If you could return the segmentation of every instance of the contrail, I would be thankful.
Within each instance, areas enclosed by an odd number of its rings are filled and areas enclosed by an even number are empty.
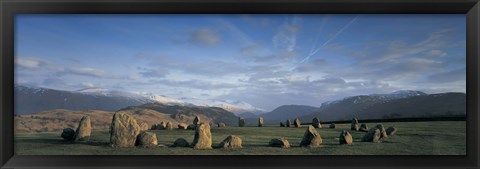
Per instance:
[[[307,61],[310,57],[314,55],[322,48],[332,41],[338,36],[353,23],[358,17],[358,15],[357,15],[348,23],[338,31],[329,39],[323,43],[323,44],[313,51],[311,49],[311,51],[307,57],[303,59],[300,63],[303,63]]]

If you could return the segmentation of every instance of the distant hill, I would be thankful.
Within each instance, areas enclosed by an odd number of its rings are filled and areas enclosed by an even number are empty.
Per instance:
[[[42,88],[30,87],[19,85],[15,85],[14,91],[15,107],[15,114],[30,114],[55,109],[82,110],[90,110],[113,111],[129,106],[145,104],[151,101],[141,97],[134,97],[120,92],[100,94],[95,94],[89,91],[66,91]]]
[[[126,112],[134,117],[139,124],[146,122],[149,126],[160,123],[162,121],[173,123],[174,127],[180,123],[192,124],[193,120],[197,115],[200,116],[201,121],[218,123],[223,122],[229,125],[237,125],[237,117],[232,113],[222,109],[214,107],[186,106],[172,106],[155,103],[137,106],[133,106],[119,110]],[[53,110],[45,111],[34,114],[24,115],[16,115],[15,118],[17,132],[33,132],[56,131],[61,131],[62,129],[67,127],[76,128],[81,117],[87,115],[91,117],[93,130],[107,130],[109,129],[114,112],[95,110],[88,110],[80,111],[60,109],[55,109]]]
[[[405,97],[385,97],[377,95],[367,95],[350,97],[340,100],[323,104],[320,111],[301,117],[302,120],[309,121],[314,117],[319,117],[322,121],[344,120],[348,120],[352,118],[365,119],[384,119],[401,118],[418,117],[465,116],[466,112],[466,95],[463,93],[441,93],[439,94],[422,94]]]
[[[311,106],[301,105],[284,105],[277,108],[270,112],[263,114],[259,115],[259,116],[263,117],[266,123],[276,123],[279,121],[284,121],[288,119],[292,119],[306,115],[311,114],[320,110],[320,108]]]
[[[249,112],[245,112],[238,115],[238,116],[246,119],[247,118],[257,118],[261,115],[259,115]]]
[[[110,90],[101,88],[86,88],[75,91],[68,91],[51,89],[31,86],[21,85],[16,84],[14,91],[16,107],[15,114],[30,114],[55,109],[82,110],[90,110],[115,111],[130,106],[134,106],[149,103],[161,103],[167,105],[195,106],[214,107],[218,107],[237,114],[246,112],[259,113],[263,113],[263,110],[257,108],[245,102],[232,100],[217,100],[209,99],[187,98],[182,98],[178,99],[172,98],[162,95],[150,93],[132,93],[121,91]]]
[[[149,103],[137,106],[130,106],[126,108],[120,110],[120,111],[137,112],[143,110],[152,110],[166,114],[170,115],[174,119],[178,121],[182,121],[187,120],[188,122],[190,117],[193,122],[193,118],[198,115],[203,119],[208,119],[205,121],[213,121],[214,123],[218,123],[222,122],[228,125],[238,124],[238,117],[234,114],[221,108],[215,107],[194,106],[194,105],[189,106],[175,105],[167,105],[159,103]]]

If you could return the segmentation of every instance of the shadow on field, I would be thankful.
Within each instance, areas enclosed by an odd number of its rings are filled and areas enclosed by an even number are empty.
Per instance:
[[[71,144],[80,144],[93,146],[108,147],[112,147],[109,145],[111,144],[107,142],[93,141],[87,141],[83,142],[76,142]]]
[[[42,144],[40,143],[51,144],[73,144],[73,143],[59,139],[24,139],[26,140],[22,140],[22,142],[27,143],[37,143],[38,145],[38,143]]]

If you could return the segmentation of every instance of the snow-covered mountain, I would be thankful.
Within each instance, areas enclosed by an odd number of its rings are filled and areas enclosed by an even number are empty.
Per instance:
[[[24,101],[28,99],[33,103],[37,103],[31,105],[37,105],[40,107],[19,111],[20,114],[31,113],[53,108],[60,108],[69,109],[73,108],[80,109],[95,109],[108,111],[112,111],[129,106],[133,106],[148,103],[160,103],[168,105],[178,105],[187,106],[189,105],[211,107],[220,107],[237,115],[245,112],[256,113],[263,113],[263,110],[258,109],[251,105],[245,102],[233,100],[219,100],[211,99],[189,98],[182,98],[178,99],[162,95],[152,93],[132,92],[127,92],[115,90],[111,90],[102,88],[86,88],[74,91],[65,91],[31,86],[21,85],[15,85],[15,92],[20,101]],[[49,96],[42,98],[42,94]],[[49,106],[41,106],[43,105],[51,105]]]
[[[248,103],[242,101],[232,100],[222,100],[210,99],[206,99],[192,98],[184,97],[179,99],[186,103],[190,103],[198,106],[215,107],[219,107],[231,112],[237,115],[248,112],[251,113],[257,114],[265,112],[264,110],[260,109],[257,108]]]

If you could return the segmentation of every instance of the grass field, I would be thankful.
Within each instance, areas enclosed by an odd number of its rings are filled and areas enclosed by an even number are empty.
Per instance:
[[[17,155],[466,155],[466,121],[433,121],[431,122],[386,122],[382,123],[385,127],[394,126],[398,128],[397,135],[390,137],[382,143],[360,142],[365,132],[350,131],[350,124],[337,124],[337,129],[329,129],[327,124],[323,124],[324,128],[317,129],[324,141],[319,148],[306,148],[298,147],[307,126],[300,128],[288,128],[275,126],[257,127],[229,127],[212,129],[213,145],[218,145],[227,135],[237,135],[243,139],[243,149],[225,149],[197,150],[190,148],[178,148],[168,147],[178,138],[184,138],[191,142],[194,136],[194,130],[155,130],[159,143],[165,145],[154,148],[113,148],[109,146],[109,131],[93,131],[89,141],[82,143],[72,143],[64,142],[60,136],[61,132],[33,133],[17,133],[15,139],[15,151]],[[268,147],[268,142],[273,138],[284,137],[289,141],[292,147],[287,149]],[[354,140],[352,145],[339,145],[338,137],[343,129],[351,132]],[[367,123],[370,128],[378,123]]]

